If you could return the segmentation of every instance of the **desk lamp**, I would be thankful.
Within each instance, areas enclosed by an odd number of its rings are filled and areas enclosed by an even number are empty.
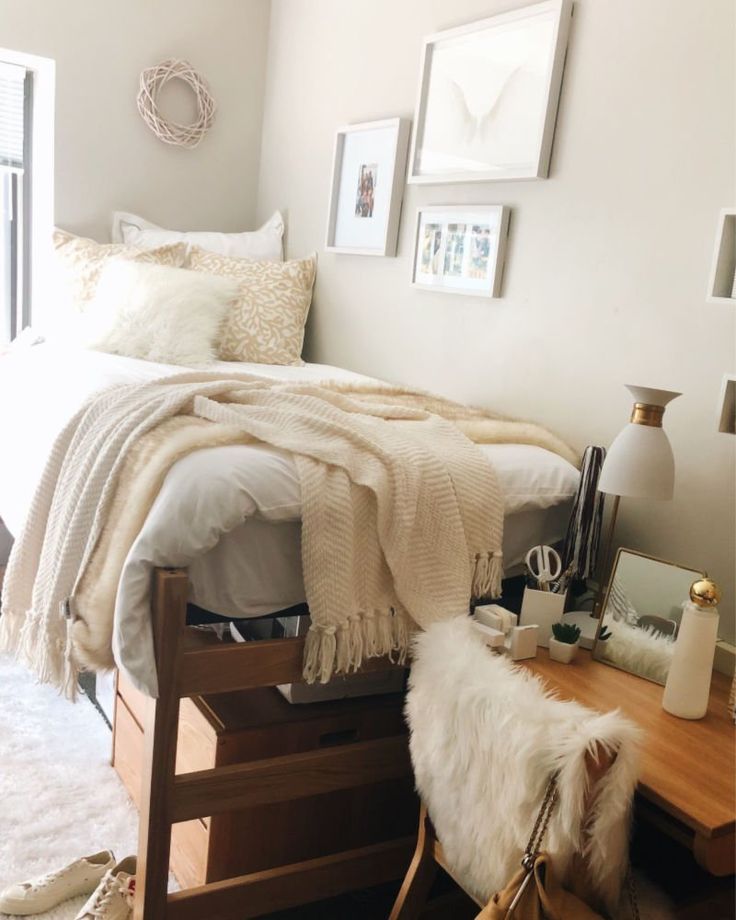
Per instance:
[[[627,385],[634,399],[634,404],[629,422],[612,443],[605,458],[598,485],[599,491],[614,496],[613,504],[606,545],[605,561],[600,580],[594,615],[601,617],[605,583],[609,578],[613,552],[613,538],[619,504],[621,497],[672,500],[674,487],[674,457],[668,437],[662,427],[662,419],[666,405],[681,394],[677,392]]]

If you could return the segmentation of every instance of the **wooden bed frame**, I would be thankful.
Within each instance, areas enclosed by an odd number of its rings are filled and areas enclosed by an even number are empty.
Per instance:
[[[155,569],[152,590],[153,635],[159,687],[159,698],[149,700],[144,729],[144,756],[134,920],[243,920],[402,877],[411,859],[416,839],[412,836],[216,882],[167,894],[172,824],[252,806],[285,801],[410,775],[411,767],[406,736],[383,738],[177,775],[175,769],[180,699],[192,696],[235,691],[302,681],[303,637],[227,645],[185,624],[189,584],[185,570]],[[365,662],[364,671],[397,666],[384,658]]]

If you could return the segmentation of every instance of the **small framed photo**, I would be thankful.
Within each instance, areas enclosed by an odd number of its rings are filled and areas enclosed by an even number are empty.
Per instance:
[[[572,6],[571,0],[546,0],[430,36],[425,39],[420,72],[420,84],[410,162],[409,183],[440,183],[538,178],[547,176],[563,72]]]
[[[337,132],[328,218],[326,245],[328,251],[367,255],[392,256],[396,254],[399,221],[411,122],[403,117],[341,127]]]
[[[480,206],[449,206],[427,207],[420,209],[417,216],[417,234],[412,277],[413,286],[429,290],[486,297],[498,297],[500,293],[509,219],[509,207],[494,205]]]

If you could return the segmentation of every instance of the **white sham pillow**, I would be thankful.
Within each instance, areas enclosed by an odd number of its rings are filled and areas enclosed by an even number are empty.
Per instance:
[[[122,242],[144,249],[150,249],[173,243],[184,243],[197,246],[209,252],[230,257],[279,262],[283,260],[282,242],[284,227],[282,216],[278,211],[256,231],[229,233],[210,231],[175,231],[162,228],[139,216],[124,212],[114,212],[111,235],[114,243]]]
[[[216,360],[218,339],[223,320],[238,292],[237,282],[184,269],[116,260],[111,260],[101,271],[95,295],[84,318],[82,337],[88,348],[160,363],[193,366],[206,364]]]

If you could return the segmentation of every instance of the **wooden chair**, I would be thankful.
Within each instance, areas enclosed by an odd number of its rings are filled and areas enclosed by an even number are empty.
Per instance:
[[[153,634],[160,695],[148,705],[145,728],[144,782],[141,801],[137,878],[133,920],[242,920],[401,877],[414,845],[413,837],[398,839],[167,894],[172,824],[261,804],[280,802],[409,775],[412,769],[405,735],[333,746],[309,752],[176,775],[175,766],[180,699],[197,695],[220,693],[301,681],[304,639],[298,638],[238,644],[223,644],[186,625],[188,578],[183,570],[155,570],[152,597]],[[367,662],[364,671],[396,666],[379,659]]]

